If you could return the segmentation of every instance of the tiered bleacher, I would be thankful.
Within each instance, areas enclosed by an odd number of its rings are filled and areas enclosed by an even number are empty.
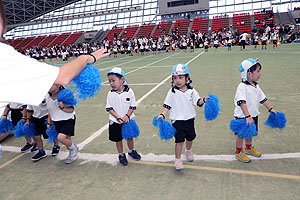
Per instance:
[[[33,47],[38,45],[42,40],[46,38],[46,36],[39,36],[35,38],[25,46],[24,47],[25,49]]]
[[[252,28],[250,14],[248,13],[243,13],[239,14],[233,14],[233,27],[234,29],[238,28],[240,32],[241,33],[242,33],[246,31],[246,32],[250,32]]]
[[[131,39],[135,33],[139,26],[137,25],[133,25],[131,26],[127,26],[124,30],[120,36],[120,38],[124,38]]]
[[[184,19],[182,20],[178,20],[176,21],[174,26],[173,29],[173,33],[176,28],[178,29],[179,36],[180,35],[187,34],[190,22],[190,20],[188,19]]]
[[[204,17],[200,18],[195,18],[193,19],[192,30],[197,32],[198,33],[199,31],[203,33],[203,32],[207,32],[209,20],[209,17]]]
[[[155,23],[152,23],[148,24],[142,25],[140,29],[137,34],[137,38],[142,37],[146,37],[150,36],[151,33],[153,29],[156,24]]]
[[[113,40],[115,35],[118,36],[123,29],[125,27],[118,27],[114,28],[109,31],[106,36],[109,40]]]
[[[67,37],[70,36],[71,33],[69,32],[67,33],[63,33],[61,34],[57,37],[51,42],[47,45],[50,47],[58,45],[62,45],[60,44],[65,40],[66,40]]]
[[[214,16],[212,20],[212,24],[211,31],[217,31],[221,29],[219,28],[227,28],[228,30],[229,26],[229,16]]]
[[[172,24],[172,21],[163,21],[165,22],[160,22],[157,26],[157,27],[153,35],[153,37],[157,37],[161,35],[168,34],[169,31]]]
[[[21,49],[25,47],[28,43],[32,41],[35,37],[28,37],[26,38],[15,46],[16,49]]]
[[[51,41],[52,42],[58,35],[59,34],[53,34],[48,36],[38,45],[41,47],[47,47]]]
[[[254,12],[255,24],[257,29],[259,29],[265,22],[265,24],[271,26],[269,27],[274,27],[272,26],[276,24],[275,23],[274,14],[272,10],[268,10],[263,12],[262,11],[256,12]]]
[[[63,45],[68,44],[66,45],[71,45],[82,35],[84,31],[78,31],[80,32],[75,32],[70,35],[61,45]]]
[[[10,43],[11,46],[14,47],[26,38],[18,38],[14,40]]]

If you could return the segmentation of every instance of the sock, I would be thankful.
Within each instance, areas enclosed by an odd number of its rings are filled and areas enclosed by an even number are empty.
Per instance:
[[[246,144],[246,149],[249,150],[251,148],[252,144]]]
[[[74,143],[71,143],[73,144],[69,147],[67,148],[70,150],[74,149]]]
[[[128,152],[128,153],[132,153],[133,149]]]
[[[191,150],[187,150],[186,148],[186,152],[191,152]]]
[[[240,153],[242,150],[242,148],[240,148],[236,147],[236,154]]]
[[[44,153],[45,152],[44,149],[40,149],[39,151],[40,153]]]
[[[121,155],[121,156],[125,154],[123,152],[118,154]]]

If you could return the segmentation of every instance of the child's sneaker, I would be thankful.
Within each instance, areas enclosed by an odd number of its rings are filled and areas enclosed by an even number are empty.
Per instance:
[[[186,151],[186,158],[188,162],[193,162],[194,158],[194,156],[192,152],[193,151],[187,150]]]
[[[38,146],[37,148],[36,143],[33,143],[33,145],[31,149],[31,153],[38,151]]]
[[[240,153],[236,153],[235,156],[236,159],[244,163],[248,163],[252,161],[251,160],[242,150]]]
[[[174,162],[176,170],[183,170],[184,168],[184,166],[181,159],[177,160],[175,160],[175,164]]]
[[[22,148],[21,149],[22,154],[23,153],[28,151],[28,150],[32,148],[33,144],[26,143],[24,147]]]
[[[247,155],[251,155],[258,158],[261,157],[262,153],[256,150],[256,148],[252,146],[250,149],[245,149],[245,152]]]
[[[121,165],[126,166],[128,163],[125,153],[121,155],[120,153],[119,157],[119,161]]]
[[[136,160],[140,160],[141,158],[141,157],[137,152],[136,150],[132,150],[130,154],[130,152],[128,152],[128,155],[132,157],[132,158]]]
[[[53,156],[57,156],[60,150],[60,146],[55,147],[57,146],[53,146],[53,147],[51,155]]]
[[[74,148],[71,150],[69,150],[69,155],[66,159],[65,162],[66,164],[70,164],[77,159],[77,156],[79,149],[76,144],[74,144]]]
[[[44,151],[43,153],[39,152],[36,154],[35,153],[35,157],[34,155],[31,160],[35,162],[36,162],[48,156],[46,154]]]

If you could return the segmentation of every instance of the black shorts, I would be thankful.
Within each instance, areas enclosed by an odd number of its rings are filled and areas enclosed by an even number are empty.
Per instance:
[[[217,48],[220,46],[218,44],[214,44],[214,47]]]
[[[59,132],[57,133],[61,133],[68,136],[74,136],[75,128],[75,124],[76,118],[74,115],[74,119],[71,119],[59,121],[53,121],[54,124],[56,129]]]
[[[243,46],[245,46],[246,42],[245,40],[241,40],[241,41],[240,45]]]
[[[46,134],[47,126],[45,123],[48,117],[48,115],[45,116],[41,118],[37,118],[33,117],[32,116],[31,121],[34,125],[35,129],[35,136],[38,136],[43,135],[44,140],[45,139],[48,139],[48,135]]]
[[[22,113],[22,109],[11,109],[11,119],[14,126],[16,126],[18,122],[22,119],[23,115]]]
[[[175,138],[175,143],[180,143],[185,141],[185,139],[188,141],[192,141],[196,138],[196,134],[194,126],[194,118],[187,120],[178,120],[176,121],[172,124],[175,129],[176,129]]]
[[[267,41],[262,41],[262,45],[266,45],[267,43]]]
[[[119,124],[114,122],[111,124],[110,122],[109,129],[109,140],[114,142],[118,142],[123,140],[122,133],[122,124]]]
[[[254,117],[252,117],[256,126],[256,130],[258,133],[258,116]],[[236,119],[244,119],[242,118],[237,118],[236,116]],[[237,135],[237,133],[234,134]]]
[[[277,40],[273,40],[273,43],[274,45],[277,44]]]

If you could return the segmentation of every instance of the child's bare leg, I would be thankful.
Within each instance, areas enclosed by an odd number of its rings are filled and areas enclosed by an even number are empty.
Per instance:
[[[116,141],[116,145],[118,152],[119,153],[123,153],[123,147],[122,140],[117,142]]]
[[[181,143],[176,143],[175,146],[175,155],[176,159],[180,159],[181,157],[182,150],[184,143],[185,142],[179,142]]]
[[[64,145],[69,148],[72,144],[72,142],[71,137],[68,136],[64,134],[60,133],[59,132],[57,139],[58,137],[58,141],[62,143]]]
[[[42,150],[43,148],[43,144],[40,134],[39,136],[35,136],[34,139],[35,142],[39,150]]]
[[[29,136],[25,136],[25,139],[28,144],[32,144],[32,141],[30,137]]]
[[[192,141],[190,141],[186,140],[186,150],[191,150],[192,146]]]
[[[134,148],[134,140],[133,139],[129,139],[128,138],[127,143],[129,150],[133,150]]]
[[[237,151],[239,148],[241,151],[243,144],[243,138],[242,138],[238,136],[237,135],[236,142],[236,147]]]

